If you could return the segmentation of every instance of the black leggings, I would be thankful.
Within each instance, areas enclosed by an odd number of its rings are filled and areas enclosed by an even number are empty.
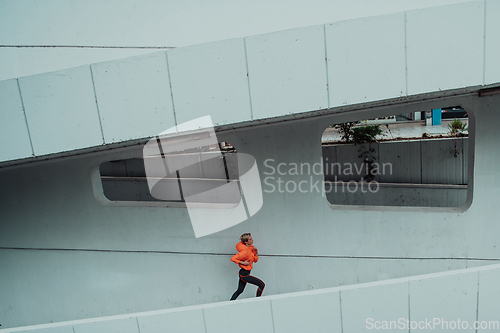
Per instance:
[[[250,275],[250,271],[241,268],[239,272],[239,278],[240,276],[238,287],[239,288],[235,291],[230,300],[235,300],[244,290],[247,283],[255,284],[258,288],[256,293],[256,297],[260,297],[262,294],[265,285],[263,281],[255,277]]]

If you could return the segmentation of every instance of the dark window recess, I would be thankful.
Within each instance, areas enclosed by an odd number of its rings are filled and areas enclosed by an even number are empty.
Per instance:
[[[99,166],[104,195],[111,201],[117,201],[166,202],[185,202],[186,198],[215,189],[232,181],[239,182],[238,173],[238,164],[236,150],[229,144],[223,142],[219,144],[220,150],[215,146],[195,148],[179,152],[174,152],[167,155],[159,155],[105,162]],[[161,186],[163,201],[152,196],[149,188],[144,159],[148,159],[147,163],[165,165],[166,169],[170,165],[171,171],[167,172],[167,176],[155,179]],[[205,203],[227,203],[231,204],[240,202],[240,193],[219,191],[216,196],[202,196]],[[177,164],[185,166],[179,169],[172,168]],[[155,175],[149,175],[151,182]]]
[[[459,106],[453,106],[455,107],[451,107],[443,108],[442,111],[442,115],[441,113],[442,119],[467,118],[468,118],[467,112],[461,107]]]

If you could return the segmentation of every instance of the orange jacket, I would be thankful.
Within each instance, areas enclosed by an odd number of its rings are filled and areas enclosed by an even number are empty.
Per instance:
[[[250,247],[249,247],[244,244],[240,242],[236,245],[236,249],[240,252],[232,256],[231,261],[232,261],[239,265],[239,267],[244,269],[247,270],[252,270],[253,266],[253,263],[258,261],[259,258],[257,254],[257,251],[252,244]],[[247,266],[239,264],[241,262],[240,261],[248,261],[251,263]]]

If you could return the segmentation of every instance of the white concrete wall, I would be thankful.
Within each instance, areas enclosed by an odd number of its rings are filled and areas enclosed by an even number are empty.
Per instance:
[[[500,258],[497,217],[500,152],[496,143],[496,127],[500,120],[500,100],[498,95],[489,97],[465,97],[407,104],[403,109],[412,111],[448,105],[463,105],[471,114],[470,137],[475,143],[469,152],[474,168],[469,170],[469,187],[472,192],[467,210],[461,209],[374,207],[331,207],[321,192],[322,174],[281,176],[283,181],[318,183],[320,187],[307,193],[268,192],[264,180],[270,170],[263,164],[270,158],[276,163],[320,163],[322,154],[321,136],[327,125],[347,121],[355,115],[346,113],[313,119],[218,133],[219,139],[229,142],[241,152],[253,155],[258,163],[264,195],[264,204],[261,210],[247,221],[215,234],[196,239],[185,208],[125,206],[102,206],[94,196],[91,173],[101,162],[141,155],[141,147],[125,151],[116,150],[15,168],[6,168],[0,171],[0,212],[0,281],[2,327],[12,327],[211,303],[227,300],[236,288],[238,268],[229,260],[240,234],[251,231],[262,257],[252,272],[267,283],[264,296],[402,277],[481,265]],[[394,106],[357,111],[355,116],[367,117],[394,114]],[[241,298],[253,297],[256,291],[250,285]]]
[[[475,95],[432,100],[436,95],[428,94],[395,106],[383,105],[353,108],[353,112],[337,109],[321,117],[217,133],[219,138],[256,157],[263,182],[266,159],[273,159],[278,163],[319,163],[321,159],[321,136],[326,126],[356,119],[365,119],[460,104],[472,113],[470,155],[474,168],[469,170],[470,200],[464,209],[442,209],[367,207],[362,208],[330,207],[321,191],[324,175],[283,176],[284,181],[319,183],[319,190],[308,193],[264,192],[264,205],[260,211],[242,224],[196,240],[185,208],[103,206],[95,199],[90,173],[102,162],[141,155],[141,146],[127,151],[113,150],[0,170],[0,282],[1,327],[12,327],[219,302],[229,299],[237,284],[237,268],[229,259],[241,232],[252,232],[262,256],[252,273],[266,281],[265,296],[379,280],[481,265],[500,258],[499,229],[497,218],[500,152],[497,144],[500,102],[498,95],[480,98]],[[7,114],[7,122],[1,122],[2,129],[15,128],[19,136],[4,134],[0,159],[7,160],[82,148],[152,135],[174,124],[171,119],[189,119],[187,115],[204,104],[211,106],[209,112],[218,124],[296,113],[382,98],[399,97],[401,83],[391,85],[376,95],[366,95],[355,86],[382,86],[393,77],[401,80],[401,68],[381,83],[376,70],[365,73],[366,66],[360,66],[358,81],[352,82],[354,92],[344,101],[329,90],[337,76],[341,80],[348,75],[326,75],[336,67],[324,62],[324,82],[321,76],[319,50],[325,48],[327,58],[335,56],[328,52],[331,27],[324,26],[326,45],[321,43],[321,29],[313,27],[248,38],[216,44],[158,54],[1,82],[2,116]],[[498,8],[494,1],[479,2],[406,13],[406,56],[409,70],[404,75],[407,87],[402,96],[436,90],[500,82],[493,60],[486,64],[475,53],[484,51],[484,59],[495,59],[498,49],[494,19]],[[235,54],[247,51],[224,69],[233,98],[226,99],[224,91],[210,85],[221,54]],[[402,15],[391,15],[386,28],[378,19],[360,20],[359,44],[368,43],[374,35],[361,33],[367,30],[392,32]],[[439,53],[446,46],[455,51],[451,57],[455,72],[439,57],[432,72],[420,63],[418,46]],[[305,83],[300,108],[294,108],[282,101],[285,93],[296,102],[303,71],[295,68],[306,63],[313,69],[305,76],[307,84],[325,84],[324,89],[315,90],[313,100]],[[185,58],[202,59],[208,63],[200,75],[199,85],[190,85],[180,74],[189,70]],[[446,36],[435,30],[442,27],[434,19],[443,14],[446,23],[449,18],[466,16],[457,32],[464,40],[457,51],[455,30],[444,28]],[[278,64],[266,80],[261,50]],[[280,51],[266,41],[268,37],[293,54],[287,54],[286,62],[280,63]],[[276,94],[269,97],[255,85],[266,81]],[[478,26],[485,27],[486,44],[477,45]],[[255,291],[249,286],[241,298],[252,297]],[[248,77],[246,88],[242,59],[246,59]],[[187,104],[191,96],[200,96],[194,107]],[[342,59],[350,59],[349,48],[339,45],[345,52]],[[218,328],[216,320],[204,323],[213,329]],[[269,106],[276,106],[276,112],[258,99],[268,98]],[[241,107],[228,117],[227,112],[240,103]],[[268,320],[262,322],[263,332],[271,326]],[[121,330],[135,329],[129,321]],[[198,92],[202,84],[208,85],[205,93]],[[487,69],[481,82],[477,73]],[[75,330],[97,329],[83,325]],[[398,52],[392,62],[400,65]],[[140,79],[147,73],[151,81]],[[137,108],[145,117],[139,120]],[[425,37],[434,36],[426,44]],[[221,313],[214,309],[214,318]]]
[[[17,332],[30,333],[81,333],[94,332],[139,333],[182,332],[191,333],[204,332],[208,333],[243,332],[285,333],[294,332],[338,332],[353,333],[386,330],[402,332],[414,332],[431,330],[442,331],[451,331],[458,330],[484,332],[496,332],[500,327],[500,320],[497,314],[500,287],[497,282],[500,272],[500,264],[481,267],[378,282],[295,293],[279,296],[265,296],[260,298],[158,311],[131,314],[1,330],[0,332],[11,333]]]
[[[95,102],[94,88],[89,84],[93,80],[89,66],[84,66],[62,71],[26,77],[18,79],[20,91],[34,153],[35,156],[45,155],[65,151],[69,151],[99,145],[103,143],[97,106]],[[15,147],[15,143],[10,143]]]
[[[0,159],[2,161],[13,159],[24,158],[32,156],[33,152],[23,107],[19,92],[19,88],[17,80],[8,80],[0,82],[0,99],[2,102],[2,111],[0,114],[1,119],[0,126],[0,133],[2,145],[2,153]]]
[[[30,132],[31,152],[27,143],[17,142],[17,135],[5,135],[0,151],[0,162],[73,150],[153,136],[175,124],[209,114],[218,126],[290,115],[354,104],[457,88],[486,85],[500,82],[500,71],[497,62],[500,46],[497,36],[500,7],[494,0],[484,0],[333,23],[175,49],[157,53],[17,79],[20,87],[16,93],[16,79],[3,82],[0,86],[2,116],[5,124],[13,124],[26,142],[26,132]],[[20,108],[24,110],[28,126],[21,124]]]

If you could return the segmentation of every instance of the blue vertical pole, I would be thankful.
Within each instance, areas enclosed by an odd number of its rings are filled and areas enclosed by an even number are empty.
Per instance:
[[[441,114],[442,110],[440,109],[433,109],[432,112],[432,125],[441,125],[441,121],[442,117]]]

